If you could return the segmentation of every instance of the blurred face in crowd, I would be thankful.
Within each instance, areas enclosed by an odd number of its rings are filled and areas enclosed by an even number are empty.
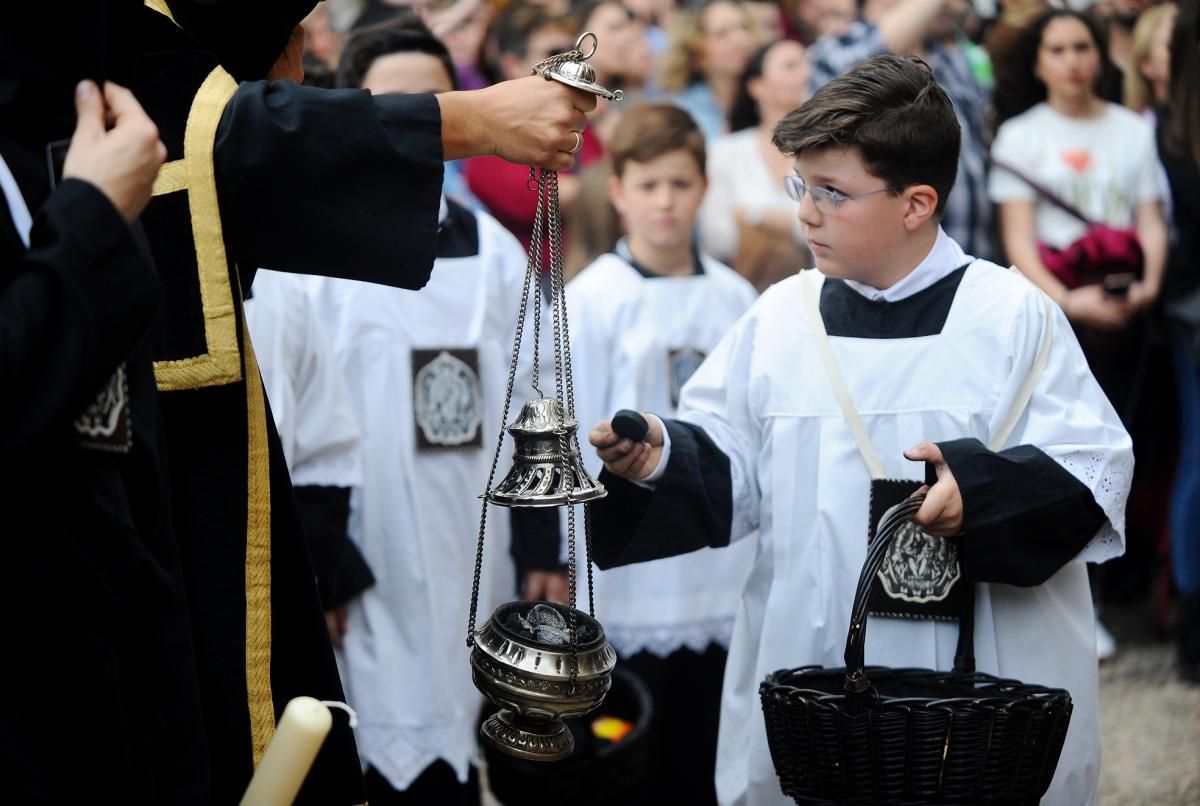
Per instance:
[[[856,5],[854,0],[800,0],[796,7],[796,13],[816,38],[828,35],[839,35],[844,33],[856,16]]]
[[[706,7],[701,18],[702,36],[700,50],[700,66],[702,71],[709,75],[730,78],[740,76],[756,45],[754,37],[750,29],[750,20],[744,9],[738,5],[728,2],[715,2]]]
[[[647,162],[626,161],[622,176],[609,178],[609,198],[622,218],[634,249],[643,248],[666,251],[686,248],[690,244],[697,215],[707,187],[707,181],[694,156],[684,149],[667,152]]]
[[[1148,56],[1139,65],[1142,74],[1154,89],[1157,102],[1166,101],[1170,80],[1170,48],[1174,27],[1174,16],[1168,16],[1163,19],[1155,29]]]
[[[601,81],[614,76],[625,76],[631,72],[642,77],[652,69],[652,56],[645,41],[644,26],[636,20],[630,11],[615,0],[597,5],[584,22],[583,30],[595,33],[600,46],[589,62],[596,70]]]
[[[362,87],[374,94],[409,94],[450,92],[453,87],[452,79],[447,73],[442,61],[431,55],[419,52],[401,52],[383,56],[374,60],[363,79]]]
[[[746,89],[758,104],[764,120],[778,119],[800,106],[807,99],[810,75],[810,68],[803,45],[789,40],[781,40],[768,50],[763,61],[762,76],[751,81]]]
[[[665,26],[673,8],[672,0],[625,0],[623,4],[642,22],[649,25]]]
[[[1049,101],[1075,102],[1091,96],[1100,71],[1100,57],[1098,47],[1087,27],[1079,20],[1069,17],[1058,17],[1051,20],[1044,29],[1035,67],[1035,76],[1045,84]]]
[[[746,0],[743,5],[752,19],[758,35],[758,44],[765,44],[779,40],[783,35],[782,17],[779,5],[773,0]]]
[[[576,37],[556,23],[535,30],[528,38],[524,58],[510,53],[502,54],[500,61],[502,71],[505,79],[521,78],[530,75],[533,67],[538,63],[554,55],[571,50],[574,46]]]
[[[304,31],[304,50],[331,67],[336,67],[343,43],[343,37],[332,28],[328,14],[324,7],[319,5],[305,19],[302,24]]]
[[[491,17],[491,6],[482,2],[463,14],[456,13],[457,4],[433,14],[428,21],[430,29],[447,47],[456,65],[473,65],[478,59]]]
[[[808,187],[832,190],[847,196],[865,193],[873,194],[846,201],[837,207],[829,200],[814,201],[813,193],[805,193],[799,204],[798,218],[804,228],[804,235],[817,267],[826,276],[854,280],[883,288],[879,280],[889,272],[908,239],[904,223],[912,188],[895,195],[879,191],[887,186],[886,181],[868,172],[857,148],[827,149],[801,154],[795,159],[794,170]],[[912,186],[931,190],[929,186]]]

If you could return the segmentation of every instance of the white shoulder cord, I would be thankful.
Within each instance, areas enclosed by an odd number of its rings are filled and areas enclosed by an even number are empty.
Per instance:
[[[812,285],[808,277],[802,277],[800,283],[805,310],[826,374],[847,424],[872,479],[882,479],[886,477],[882,463],[868,436],[832,350]],[[1048,361],[1053,335],[1053,318],[1048,297],[1040,294],[1046,320],[1046,329],[1036,358],[1007,415],[988,444],[990,450],[997,451],[1004,445],[1023,414]],[[809,274],[816,276],[820,273],[812,269]]]

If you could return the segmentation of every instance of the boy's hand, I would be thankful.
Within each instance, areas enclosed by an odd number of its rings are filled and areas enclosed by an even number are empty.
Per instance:
[[[930,535],[946,537],[961,533],[963,520],[963,503],[957,482],[938,447],[931,443],[921,443],[904,452],[904,456],[911,461],[922,461],[934,464],[937,481],[932,487],[923,486],[919,492],[925,492],[926,499],[913,518],[914,522]]]
[[[610,420],[604,420],[593,426],[588,435],[589,441],[596,449],[607,470],[615,475],[634,481],[643,480],[653,472],[661,459],[664,441],[662,428],[657,417],[648,416],[644,413],[648,427],[645,440],[637,443],[620,437],[613,431]]]
[[[567,605],[569,598],[569,579],[566,571],[531,571],[526,574],[521,595],[523,601],[549,601]]]

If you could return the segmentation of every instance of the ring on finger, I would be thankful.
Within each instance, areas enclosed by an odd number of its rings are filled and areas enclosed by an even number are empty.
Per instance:
[[[579,152],[581,150],[583,143],[583,139],[581,133],[578,131],[570,131],[575,137],[575,143],[568,153],[574,154]]]

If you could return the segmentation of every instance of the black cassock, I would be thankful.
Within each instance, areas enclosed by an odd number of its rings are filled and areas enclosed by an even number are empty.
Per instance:
[[[238,801],[286,703],[299,694],[335,701],[343,698],[287,471],[243,321],[241,299],[257,268],[340,276],[417,289],[427,281],[437,246],[437,218],[442,172],[439,108],[431,96],[374,98],[362,91],[330,92],[282,82],[235,82],[211,53],[165,16],[147,8],[138,19],[131,87],[158,126],[169,154],[143,221],[165,291],[165,337],[157,347],[155,370],[168,441],[174,514],[193,617],[193,630],[212,765],[213,803]],[[358,757],[345,718],[339,716],[296,802],[331,806],[365,802]]]
[[[8,607],[0,685],[6,699],[0,733],[0,803],[209,803],[208,761],[183,583],[170,517],[161,428],[151,364],[151,338],[157,324],[161,290],[151,264],[118,212],[96,187],[68,179],[52,196],[42,149],[0,137],[0,150],[34,219],[26,250],[7,205],[0,212],[0,493]]]

